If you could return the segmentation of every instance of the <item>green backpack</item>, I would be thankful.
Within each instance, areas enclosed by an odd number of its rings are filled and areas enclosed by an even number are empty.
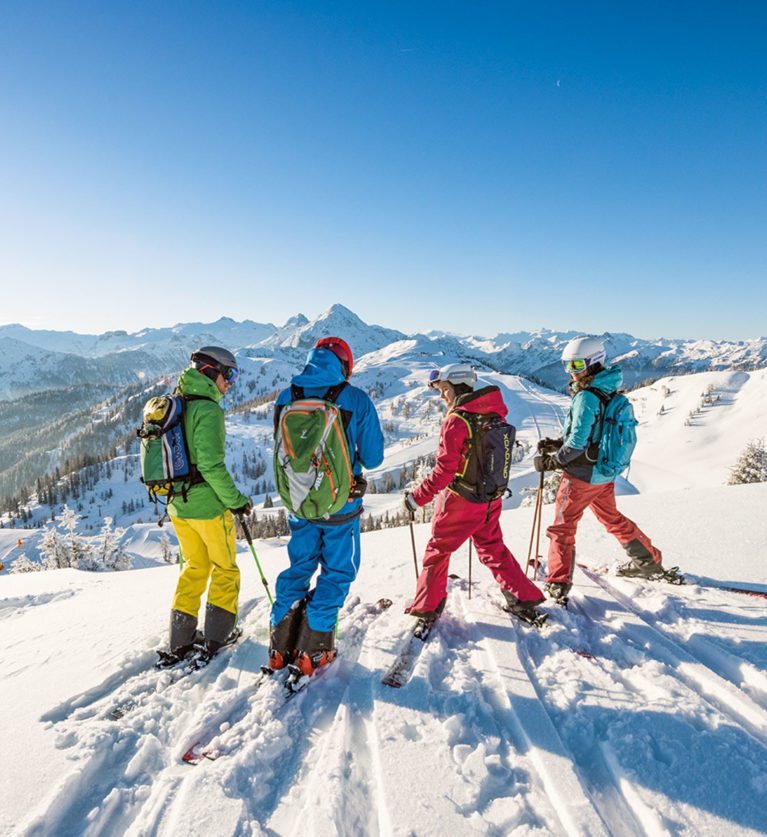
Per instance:
[[[302,388],[295,386],[291,388],[292,401],[283,408],[278,417],[275,434],[274,469],[277,489],[286,509],[298,517],[311,520],[324,519],[341,510],[348,500],[354,480],[349,446],[344,427],[342,412],[335,402],[345,386],[345,382],[329,389],[323,397],[304,397]]]

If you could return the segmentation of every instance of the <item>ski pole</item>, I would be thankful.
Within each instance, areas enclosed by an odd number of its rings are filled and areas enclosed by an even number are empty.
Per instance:
[[[240,523],[253,556],[270,605],[273,605],[273,599],[269,589],[268,582],[265,577],[255,550],[250,532],[245,519],[244,515],[238,515]]]
[[[540,551],[540,539],[542,519],[543,494],[544,490],[544,472],[541,472],[539,488],[540,501],[538,505],[538,517],[536,531],[536,538],[535,555],[533,573],[534,571],[533,578],[537,578],[540,558],[542,557]]]
[[[468,555],[468,575],[469,585],[468,598],[471,599],[472,593],[472,541],[470,538],[469,542]]]
[[[536,497],[536,502],[534,512],[526,566],[524,574],[528,575],[529,569],[532,562],[534,570],[533,579],[537,576],[539,554],[538,556],[542,507],[543,485],[545,474],[541,471]],[[533,543],[535,539],[536,553],[534,560],[532,556]]]
[[[419,573],[417,561],[417,556],[414,532],[414,516],[411,511],[409,522],[412,548],[416,578],[418,580]]]

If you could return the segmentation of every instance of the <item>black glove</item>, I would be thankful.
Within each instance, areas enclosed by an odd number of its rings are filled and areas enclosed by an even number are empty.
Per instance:
[[[419,507],[415,500],[410,492],[405,492],[404,499],[404,505],[406,510],[412,519],[415,513]]]
[[[242,506],[237,508],[232,509],[233,514],[240,516],[249,516],[253,509],[252,501],[248,500],[249,501]]]
[[[534,467],[537,472],[553,471],[561,468],[562,467],[555,457],[548,454],[539,454],[534,457]]]
[[[349,501],[356,499],[361,498],[365,495],[368,485],[367,480],[361,475],[356,475],[350,490],[349,497]]]
[[[561,448],[563,444],[563,439],[552,439],[547,437],[540,440],[537,444],[537,451],[542,454],[550,454],[555,452]]]

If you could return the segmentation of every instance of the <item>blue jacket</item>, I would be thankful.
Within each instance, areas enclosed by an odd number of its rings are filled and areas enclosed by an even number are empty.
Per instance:
[[[568,475],[595,485],[612,481],[594,470],[600,434],[603,409],[601,401],[594,393],[584,390],[575,390],[563,431],[563,445],[554,456]],[[596,373],[589,386],[611,395],[622,386],[622,374],[619,366],[614,365]]]
[[[344,414],[346,431],[355,476],[361,474],[363,468],[370,469],[378,467],[383,462],[384,450],[384,440],[377,412],[370,398],[363,390],[348,384],[342,391],[335,403]],[[341,361],[333,352],[325,348],[314,348],[309,353],[304,371],[292,378],[291,384],[302,388],[305,396],[324,396],[328,389],[345,380]],[[292,400],[291,389],[287,388],[280,393],[275,404],[275,428],[282,408]],[[359,509],[363,500],[359,498],[347,504],[345,508],[334,516],[345,516]]]

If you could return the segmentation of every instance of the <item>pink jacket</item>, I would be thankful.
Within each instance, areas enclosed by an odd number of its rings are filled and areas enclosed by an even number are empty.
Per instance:
[[[442,425],[435,466],[432,471],[411,494],[419,507],[429,503],[435,495],[447,487],[456,475],[463,470],[469,446],[468,441],[469,434],[466,422],[455,414],[456,410],[479,414],[496,413],[505,419],[508,411],[497,386],[488,386],[461,397],[458,402],[448,413]]]

